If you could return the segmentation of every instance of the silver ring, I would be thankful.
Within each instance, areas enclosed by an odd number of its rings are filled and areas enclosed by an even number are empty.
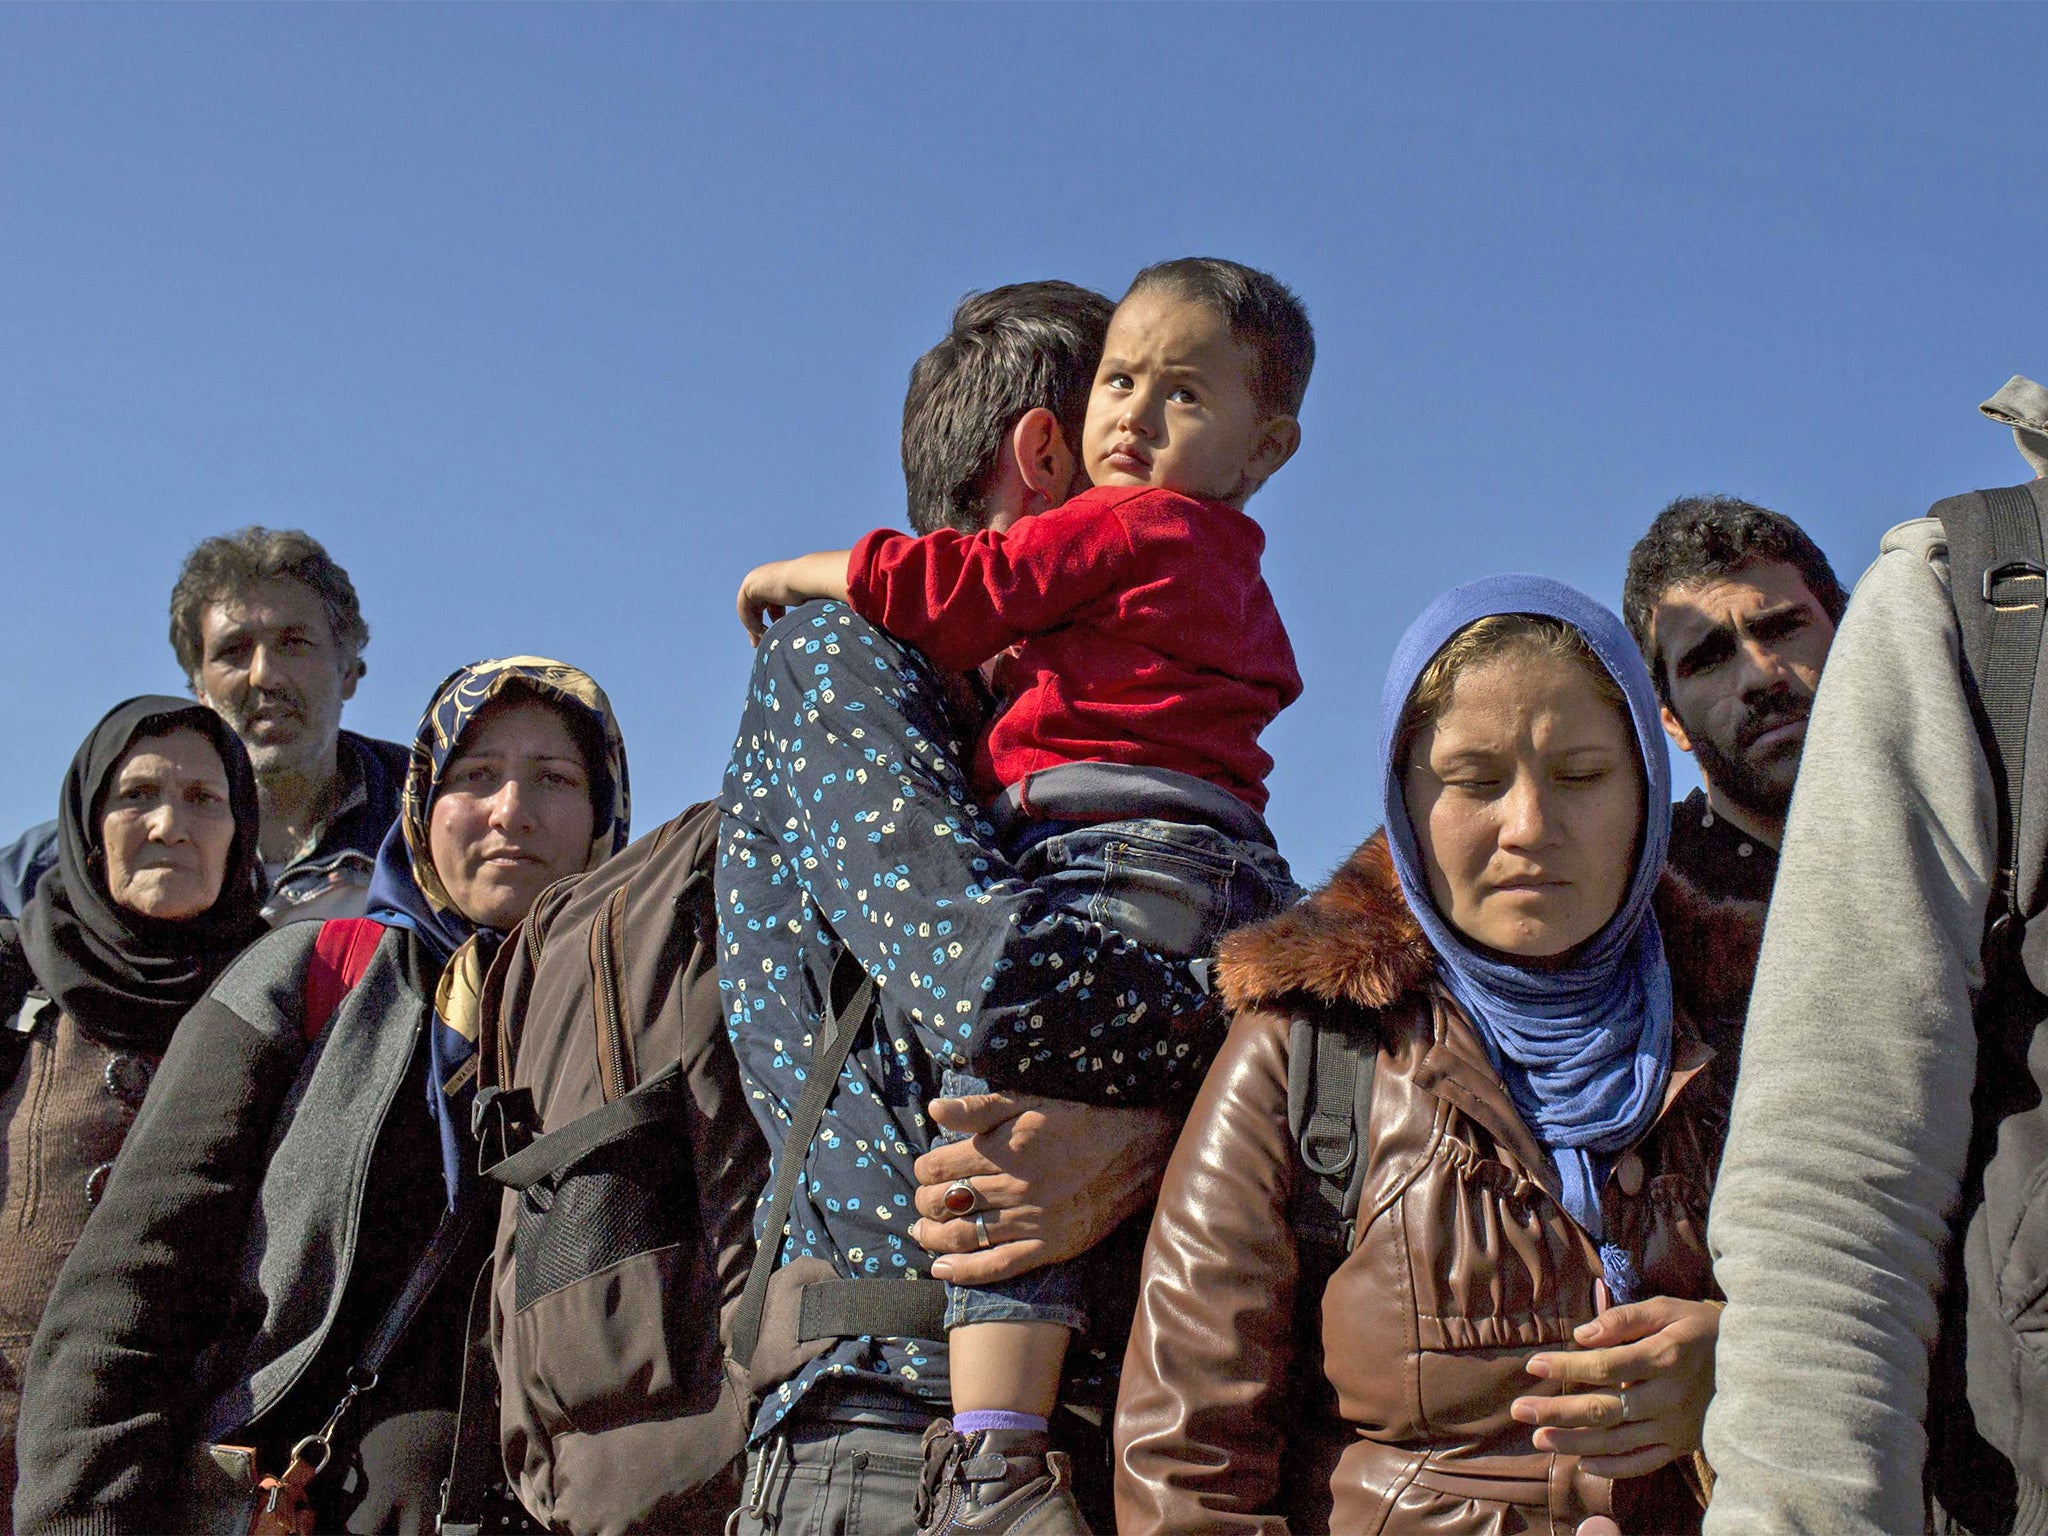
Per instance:
[[[1629,1423],[1632,1417],[1627,1388],[1623,1387],[1616,1390],[1621,1410],[1619,1423]]]
[[[977,1248],[982,1249],[988,1249],[993,1245],[987,1224],[986,1214],[975,1214],[974,1221],[978,1236]]]
[[[949,1219],[957,1219],[972,1215],[986,1208],[979,1192],[969,1179],[961,1178],[953,1181],[946,1186],[942,1196],[942,1208]]]

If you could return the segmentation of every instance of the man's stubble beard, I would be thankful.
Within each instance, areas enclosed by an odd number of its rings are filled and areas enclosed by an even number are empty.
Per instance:
[[[1717,742],[1704,733],[1691,733],[1694,757],[1704,779],[1724,801],[1753,817],[1782,825],[1788,811],[1805,737],[1774,753],[1765,765],[1752,762],[1739,747],[1734,755],[1724,752]],[[1743,734],[1751,739],[1791,718],[1810,719],[1811,698],[1806,698],[1795,715],[1781,706],[1755,712],[1745,721]],[[1781,783],[1772,769],[1781,764],[1790,766]],[[1759,713],[1765,715],[1761,728],[1756,724]]]
[[[290,741],[264,742],[253,741],[248,732],[248,716],[255,712],[245,704],[242,710],[228,709],[209,699],[210,706],[226,720],[244,746],[260,789],[297,780],[311,780],[323,784],[335,769],[335,730],[322,731],[304,701],[292,695],[273,693],[256,702],[287,707],[296,719],[297,733]]]

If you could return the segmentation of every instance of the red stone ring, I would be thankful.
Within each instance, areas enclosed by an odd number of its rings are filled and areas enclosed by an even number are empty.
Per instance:
[[[942,1208],[949,1217],[964,1217],[974,1214],[983,1208],[979,1193],[968,1179],[962,1178],[954,1181],[947,1186],[942,1197]]]

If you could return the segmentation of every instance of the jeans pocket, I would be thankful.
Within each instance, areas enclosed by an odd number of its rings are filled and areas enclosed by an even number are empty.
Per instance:
[[[1106,842],[1102,850],[1102,876],[1091,916],[1141,944],[1164,954],[1187,957],[1205,955],[1231,920],[1232,888],[1239,866],[1236,858],[1191,845],[1185,840],[1122,834]]]

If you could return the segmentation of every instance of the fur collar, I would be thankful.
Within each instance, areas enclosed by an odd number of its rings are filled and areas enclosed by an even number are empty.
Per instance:
[[[1364,843],[1323,887],[1283,914],[1226,936],[1219,949],[1217,970],[1220,993],[1231,1010],[1277,1006],[1293,998],[1380,1011],[1420,988],[1435,974],[1434,955],[1400,892],[1383,830]],[[1763,929],[1764,903],[1714,900],[1667,866],[1656,891],[1655,904],[1680,1010],[1695,1019],[1739,1019],[1746,1006]]]

